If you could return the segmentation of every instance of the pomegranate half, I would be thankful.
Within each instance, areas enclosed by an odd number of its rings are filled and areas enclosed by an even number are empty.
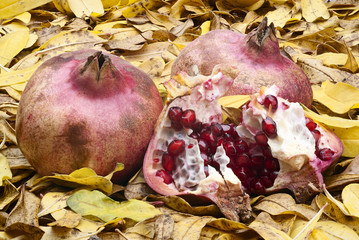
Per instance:
[[[275,33],[274,25],[267,26],[267,18],[265,18],[258,27],[246,35],[230,30],[213,30],[191,42],[183,49],[172,66],[172,77],[182,72],[188,73],[191,77],[199,74],[206,75],[210,75],[214,67],[218,64],[232,66],[240,70],[232,86],[226,95],[249,95],[258,92],[262,86],[267,86],[276,85],[280,89],[277,95],[292,102],[300,102],[310,108],[312,103],[313,97],[310,81],[301,68],[291,60],[285,56],[281,54],[278,42]]]
[[[48,60],[39,67],[28,82],[21,98],[16,119],[16,134],[19,147],[25,156],[40,175],[51,175],[55,173],[67,174],[82,167],[91,167],[98,175],[106,175],[112,171],[117,163],[125,164],[125,169],[114,176],[113,181],[118,182],[123,182],[127,180],[141,167],[144,154],[153,132],[156,121],[163,107],[161,98],[155,85],[148,75],[119,57],[106,52],[91,50],[82,50],[62,54]]]
[[[298,202],[305,202],[314,194],[322,190],[323,181],[322,172],[331,164],[341,156],[343,150],[342,143],[334,133],[305,117],[303,108],[296,102],[290,102],[277,96],[278,89],[275,85],[252,96],[250,101],[243,105],[238,127],[232,123],[223,123],[221,108],[217,101],[222,96],[228,91],[233,83],[233,78],[225,74],[228,70],[223,71],[216,67],[212,75],[207,77],[200,75],[193,77],[191,82],[203,82],[192,89],[191,94],[172,99],[164,109],[157,124],[155,132],[145,156],[143,168],[145,178],[150,187],[160,194],[166,195],[197,196],[201,198],[207,198],[218,205],[224,215],[230,219],[238,221],[249,219],[251,212],[248,194],[258,195],[285,189],[291,190]],[[186,79],[191,78],[184,73],[181,77]]]

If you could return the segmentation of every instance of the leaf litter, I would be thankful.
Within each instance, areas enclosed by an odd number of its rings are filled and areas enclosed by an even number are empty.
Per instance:
[[[91,0],[85,1],[67,0],[17,1],[5,0],[0,3],[0,136],[1,191],[0,200],[0,239],[221,239],[359,239],[359,125],[358,121],[359,107],[359,2],[351,0],[324,1],[320,0],[247,0],[243,1],[225,0],[214,1],[202,0],[189,1],[139,0]],[[168,95],[178,95],[167,82],[170,78],[171,65],[183,48],[197,37],[215,29],[227,29],[247,33],[258,25],[265,16],[274,24],[282,51],[293,59],[304,71],[310,79],[314,93],[313,110],[305,109],[307,115],[336,132],[344,144],[343,157],[324,174],[326,192],[319,194],[306,204],[297,204],[292,196],[286,193],[279,193],[252,198],[253,215],[249,223],[234,222],[224,218],[215,205],[201,206],[192,205],[180,197],[156,195],[147,185],[141,173],[137,174],[126,186],[113,185],[110,180],[111,176],[98,176],[90,169],[80,169],[68,175],[39,176],[29,164],[17,147],[14,127],[18,103],[27,81],[32,74],[43,61],[61,53],[86,48],[105,50],[122,57],[150,75],[164,99]],[[249,96],[229,96],[220,100],[225,118],[234,119],[239,109],[247,100]],[[182,91],[189,91],[191,86],[177,78],[182,87]],[[120,171],[123,166],[119,166],[113,171]]]

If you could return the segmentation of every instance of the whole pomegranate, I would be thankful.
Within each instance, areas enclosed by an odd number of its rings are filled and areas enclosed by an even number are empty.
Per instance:
[[[248,194],[263,194],[287,188],[292,191],[299,203],[308,200],[313,194],[322,190],[323,180],[321,172],[342,155],[343,147],[338,137],[332,132],[305,116],[302,108],[299,103],[285,100],[277,96],[278,87],[274,86],[261,90],[259,94],[252,95],[251,100],[242,107],[241,115],[238,126],[232,123],[223,123],[221,109],[217,101],[231,86],[233,80],[216,68],[214,72],[210,77],[200,85],[193,88],[190,94],[176,98],[163,110],[146,154],[143,167],[145,178],[150,187],[159,193],[165,195],[193,195],[208,198],[218,205],[224,215],[232,220],[247,219],[251,213]],[[197,81],[204,76],[197,75],[193,81]],[[182,78],[189,78],[184,74]]]
[[[309,79],[298,65],[280,53],[279,45],[275,33],[273,24],[267,27],[267,18],[265,18],[257,28],[246,35],[229,30],[213,30],[195,40],[186,46],[181,52],[173,65],[171,75],[174,76],[182,72],[185,72],[192,76],[199,74],[206,75],[210,75],[214,67],[219,64],[225,64],[236,67],[240,70],[232,86],[226,95],[237,95],[235,94],[249,95],[258,92],[261,87],[275,85],[279,87],[278,97],[279,96],[292,102],[300,102],[309,107],[311,106],[313,95]]]
[[[62,54],[46,61],[36,71],[28,82],[21,98],[19,105],[16,122],[16,134],[19,147],[25,156],[40,175],[51,175],[55,173],[67,174],[82,167],[91,167],[98,175],[106,175],[112,171],[117,163],[125,164],[125,169],[114,176],[113,181],[118,182],[126,181],[141,167],[146,148],[152,135],[156,121],[163,107],[161,98],[155,85],[148,75],[119,57],[104,52],[92,50],[82,50]]]

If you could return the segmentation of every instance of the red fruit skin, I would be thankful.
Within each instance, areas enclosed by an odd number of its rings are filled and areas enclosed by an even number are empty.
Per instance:
[[[207,204],[211,202],[216,204],[224,215],[229,219],[237,221],[241,220],[246,221],[251,215],[251,208],[248,194],[244,194],[241,184],[234,184],[228,181],[224,184],[221,182],[213,181],[208,187],[206,193],[200,194],[193,194],[190,189],[178,190],[174,184],[165,184],[162,178],[156,176],[156,172],[163,167],[154,161],[154,156],[159,153],[166,151],[165,140],[162,136],[162,131],[170,131],[173,135],[173,130],[168,130],[170,127],[170,121],[168,118],[168,110],[173,106],[178,106],[185,110],[190,108],[194,110],[198,121],[209,124],[213,122],[223,123],[221,109],[216,100],[221,96],[213,96],[211,91],[198,91],[198,86],[192,90],[190,95],[183,96],[175,99],[164,108],[157,122],[154,134],[149,145],[144,159],[143,168],[144,177],[148,185],[159,194],[166,195],[178,195],[197,204]],[[218,87],[220,92],[225,92],[233,82],[232,78],[225,77],[219,81],[221,86]],[[171,134],[168,132],[165,136],[170,138]],[[202,84],[211,83],[211,79]]]
[[[279,45],[275,34],[273,25],[267,26],[267,21],[265,18],[259,27],[246,35],[229,30],[213,30],[195,40],[189,44],[183,49],[174,63],[172,68],[171,75],[174,76],[182,72],[185,72],[192,76],[199,74],[206,75],[210,75],[213,68],[217,65],[226,65],[233,66],[240,69],[239,73],[232,86],[225,95],[235,95],[239,94],[248,95],[258,92],[262,86],[270,86],[275,84],[280,90],[277,95],[292,102],[300,102],[310,108],[313,100],[313,94],[310,82],[308,78],[300,67],[292,61],[280,53]]]
[[[91,167],[98,175],[107,175],[112,171],[117,163],[123,163],[125,166],[124,170],[114,175],[112,181],[119,183],[127,181],[141,166],[143,157],[150,139],[152,135],[157,118],[163,108],[163,104],[157,88],[149,76],[119,57],[103,52],[92,50],[83,50],[75,52],[65,53],[48,60],[41,65],[29,80],[20,100],[16,122],[16,135],[19,147],[25,156],[40,175],[51,175],[55,173],[68,174],[77,169],[84,167]]]

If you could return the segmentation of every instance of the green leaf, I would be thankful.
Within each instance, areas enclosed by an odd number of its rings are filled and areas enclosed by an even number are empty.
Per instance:
[[[74,211],[88,217],[92,218],[94,217],[100,219],[105,222],[111,221],[116,218],[128,218],[138,222],[155,216],[156,215],[161,214],[161,212],[153,206],[143,201],[132,199],[122,202],[118,202],[110,198],[101,192],[97,190],[90,191],[83,189],[73,194],[67,201],[67,205]]]

